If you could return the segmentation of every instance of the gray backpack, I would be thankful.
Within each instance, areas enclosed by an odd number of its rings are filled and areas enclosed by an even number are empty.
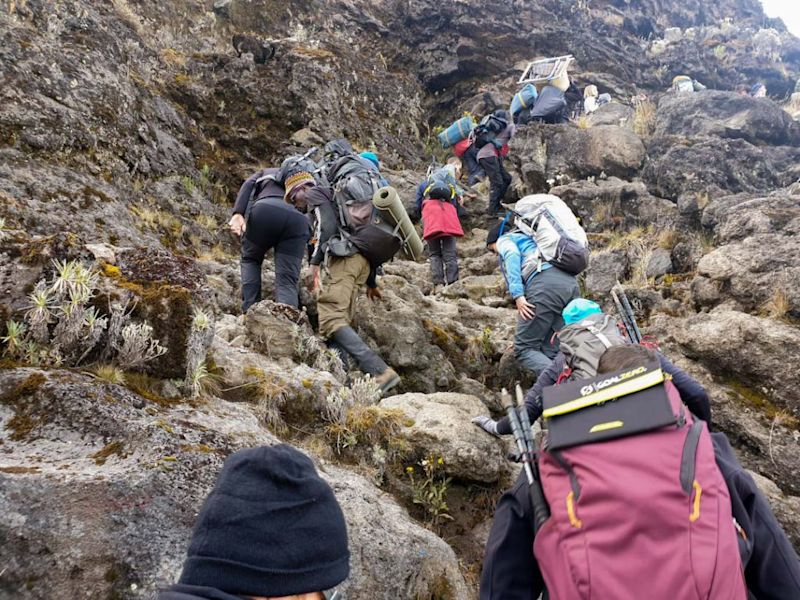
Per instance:
[[[596,313],[566,327],[559,332],[560,348],[566,359],[565,368],[562,378],[567,378],[574,380],[590,378],[596,375],[599,360],[605,350],[613,346],[623,345],[627,343],[619,332],[614,317],[601,313]]]
[[[381,177],[368,160],[359,156],[349,155],[341,158],[334,163],[329,171],[329,177],[334,193],[333,199],[337,209],[341,226],[347,229],[352,233],[359,228],[369,223],[373,212],[372,200],[375,193],[381,187]]]

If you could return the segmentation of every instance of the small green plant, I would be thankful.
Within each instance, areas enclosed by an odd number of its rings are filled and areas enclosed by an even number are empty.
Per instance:
[[[443,520],[452,520],[446,498],[451,479],[440,472],[444,466],[443,458],[430,455],[420,463],[422,476],[414,476],[417,472],[413,466],[406,467],[406,472],[411,486],[413,503],[423,507],[427,515],[429,526],[437,528]]]
[[[190,394],[192,398],[212,396],[218,395],[220,391],[219,379],[209,371],[205,362],[197,365],[188,378],[188,385]]]
[[[201,309],[197,308],[193,313],[192,328],[199,331],[205,331],[211,326],[212,322],[208,314]]]
[[[192,195],[196,188],[195,181],[191,177],[187,176],[183,176],[181,179],[181,184],[184,190],[187,194]]]
[[[14,358],[22,358],[23,352],[25,342],[24,339],[26,331],[26,324],[12,320],[6,321],[6,335],[0,338],[5,344],[4,355]]]

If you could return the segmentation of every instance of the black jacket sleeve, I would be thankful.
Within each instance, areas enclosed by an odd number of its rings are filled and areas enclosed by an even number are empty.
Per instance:
[[[330,190],[320,187],[315,187],[308,192],[307,199],[311,216],[312,236],[312,251],[310,259],[310,265],[319,265],[324,261],[328,240],[338,232],[338,221],[331,197]]]
[[[542,391],[544,388],[555,384],[565,365],[565,359],[563,354],[559,353],[550,364],[539,376],[534,385],[527,393],[524,400],[531,424],[542,415],[543,410],[542,399]],[[512,433],[508,417],[502,417],[497,424],[497,432],[502,435],[507,435]]]
[[[790,598],[800,598],[800,560],[791,543],[777,520],[766,499],[751,477],[742,467],[724,433],[711,433],[716,461],[725,480],[730,494],[733,516],[746,535],[739,537],[741,555],[748,589],[757,600],[778,600]]]
[[[544,583],[533,552],[533,520],[528,483],[523,470],[513,488],[505,492],[498,503],[486,547],[480,583],[480,600],[537,600],[544,589]]]
[[[244,216],[246,213],[248,203],[257,179],[262,175],[263,171],[259,171],[251,176],[244,182],[239,191],[231,214],[239,214]]]
[[[663,370],[671,375],[673,383],[679,392],[682,400],[694,415],[703,420],[711,427],[711,412],[709,399],[706,390],[694,379],[681,369],[669,361],[663,354],[659,353],[658,356]]]

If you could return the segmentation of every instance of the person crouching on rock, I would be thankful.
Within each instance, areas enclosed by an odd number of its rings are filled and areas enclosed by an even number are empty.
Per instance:
[[[423,226],[423,237],[428,247],[434,293],[437,286],[450,285],[458,279],[459,272],[456,248],[456,239],[465,235],[459,219],[458,209],[462,202],[457,183],[461,169],[461,161],[452,157],[445,166],[433,172],[426,181],[421,200],[421,211]]]
[[[302,262],[311,233],[307,217],[285,201],[285,189],[276,179],[278,168],[268,168],[253,175],[245,181],[238,194],[229,224],[231,231],[241,237],[242,312],[246,312],[250,306],[261,300],[262,266],[266,251],[275,248],[275,301],[298,308],[299,304],[298,285]],[[309,177],[313,183],[313,177],[307,173],[301,175]]]
[[[339,211],[334,199],[334,192],[331,187],[315,185],[312,179],[292,187],[287,183],[287,195],[292,203],[301,210],[307,210],[310,216],[313,236],[310,262],[311,270],[307,283],[309,291],[313,294],[319,292],[317,299],[320,334],[326,338],[329,346],[337,352],[346,366],[348,356],[355,360],[360,370],[372,377],[383,394],[400,383],[400,376],[383,361],[381,357],[365,343],[351,326],[360,290],[366,283],[368,299],[375,301],[382,298],[376,279],[378,266],[392,257],[400,247],[395,237],[388,240],[380,235],[374,235],[369,225],[357,228],[340,223]],[[321,265],[327,264],[325,286],[321,287]],[[344,212],[348,207],[341,207]]]
[[[281,445],[240,450],[227,458],[214,488],[207,498],[198,516],[179,583],[159,592],[157,600],[322,600],[342,597],[335,590],[349,575],[349,549],[346,523],[340,506],[328,484],[319,477],[311,459],[290,446]]]

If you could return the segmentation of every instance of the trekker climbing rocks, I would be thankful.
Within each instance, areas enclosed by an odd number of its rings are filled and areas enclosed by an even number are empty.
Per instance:
[[[307,283],[310,293],[319,293],[317,300],[320,333],[347,365],[349,355],[356,361],[360,370],[374,378],[383,394],[400,383],[400,376],[383,361],[381,357],[365,343],[351,326],[360,290],[366,283],[368,299],[378,301],[383,297],[376,281],[377,269],[396,254],[400,247],[400,240],[370,223],[373,208],[371,200],[347,205],[337,201],[332,187],[317,185],[304,185],[293,194],[292,202],[307,209],[310,215],[313,234],[310,272]],[[345,156],[332,165],[330,172],[331,181],[335,181],[351,159],[366,160],[359,157]],[[326,273],[326,282],[321,282],[324,265]],[[352,176],[366,175],[356,169]],[[347,188],[354,189],[358,187],[355,183]]]
[[[286,191],[278,180],[279,168],[268,168],[254,174],[245,181],[238,194],[229,224],[231,231],[241,237],[241,257],[240,264],[242,288],[242,311],[246,312],[251,305],[261,300],[261,272],[266,251],[275,248],[275,301],[298,308],[298,283],[303,259],[310,236],[308,219],[285,201]],[[315,181],[310,173],[304,173],[295,179],[287,181],[287,185],[296,185],[308,180]]]
[[[458,208],[463,204],[457,183],[461,170],[461,161],[452,157],[445,166],[434,171],[425,181],[420,200],[423,226],[423,238],[428,246],[434,294],[438,286],[450,285],[458,279],[459,272],[456,248],[456,238],[465,235],[459,219]]]
[[[541,250],[537,245],[530,223],[526,223],[524,218],[531,218],[538,214],[540,200],[563,203],[556,196],[542,195],[526,196],[515,205],[516,218],[514,228],[509,232],[499,236],[499,228],[492,229],[487,239],[487,246],[500,256],[502,269],[510,294],[514,300],[519,314],[514,343],[515,356],[520,365],[537,376],[546,369],[558,351],[558,340],[553,339],[554,333],[563,327],[562,311],[569,302],[580,295],[576,276],[545,260]],[[585,232],[580,243],[586,245]]]
[[[732,519],[719,518],[704,525],[716,527],[730,537],[729,523],[735,532],[738,545],[737,560],[732,561],[730,543],[725,559],[728,563],[735,562],[737,570],[743,568],[747,587],[751,598],[775,600],[800,597],[800,561],[763,495],[740,464],[723,433],[713,433],[703,443],[713,445],[714,461],[729,494],[729,498],[710,487],[730,512]],[[480,585],[480,600],[497,600],[511,598],[522,600],[537,600],[546,586],[534,548],[534,519],[528,481],[522,474],[512,489],[503,495],[497,505],[487,545]],[[606,350],[598,360],[597,374],[612,373],[650,363],[656,359],[655,351],[639,345],[623,344]],[[583,509],[596,498],[597,480],[579,470],[575,473],[586,497],[578,507],[574,517],[580,520]],[[681,542],[673,553],[661,552],[652,567],[657,571],[667,567],[660,561],[667,561],[669,556],[681,556],[688,551]],[[614,598],[641,597],[632,594],[630,589],[617,587]],[[658,496],[652,500],[660,505],[660,513],[664,514],[668,497]],[[659,539],[659,549],[669,548],[669,538],[663,534]],[[633,516],[647,510],[647,504],[641,504],[628,514]],[[662,594],[653,589],[657,597],[676,597],[674,588]],[[710,549],[698,547],[691,556],[697,558]],[[701,502],[698,517],[702,523],[705,509]],[[554,563],[545,555],[544,568]],[[595,553],[603,554],[601,544],[595,546]],[[634,560],[649,560],[650,552]],[[706,444],[706,469],[708,473],[708,448]],[[591,577],[602,579],[603,574],[597,572]],[[628,530],[626,536],[630,538],[636,533]],[[632,522],[626,525],[629,529],[636,525]],[[648,570],[644,564],[637,571]],[[615,550],[614,561],[620,558]],[[592,529],[598,533],[596,522]]]
[[[228,457],[213,489],[207,498],[198,516],[178,583],[159,592],[156,600],[239,600],[243,598],[285,600],[321,600],[339,598],[335,588],[347,579],[350,570],[347,528],[341,508],[330,487],[317,473],[313,463],[308,457],[289,445],[281,444],[241,450]]]
[[[554,359],[539,375],[535,383],[525,396],[525,405],[531,423],[539,418],[543,412],[542,389],[556,384],[562,375],[577,378],[594,376],[600,358],[607,348],[606,341],[611,347],[626,344],[627,340],[617,332],[616,320],[605,314],[597,303],[583,298],[575,298],[562,311],[564,326],[558,333],[557,337],[565,337],[568,341],[560,346],[560,350]],[[693,414],[707,423],[711,428],[711,411],[708,395],[701,385],[659,352],[657,356],[663,370],[670,375],[684,402]],[[508,435],[513,433],[507,416],[495,421],[487,415],[474,418],[474,423],[493,435]],[[588,328],[591,324],[606,337],[603,341]],[[569,375],[565,370],[570,368]]]
[[[472,142],[478,150],[477,157],[479,165],[485,172],[490,182],[490,202],[487,214],[491,217],[496,217],[501,209],[501,204],[513,178],[504,168],[503,161],[508,152],[508,145],[515,132],[515,126],[510,116],[506,110],[500,109],[484,118],[471,134]]]

